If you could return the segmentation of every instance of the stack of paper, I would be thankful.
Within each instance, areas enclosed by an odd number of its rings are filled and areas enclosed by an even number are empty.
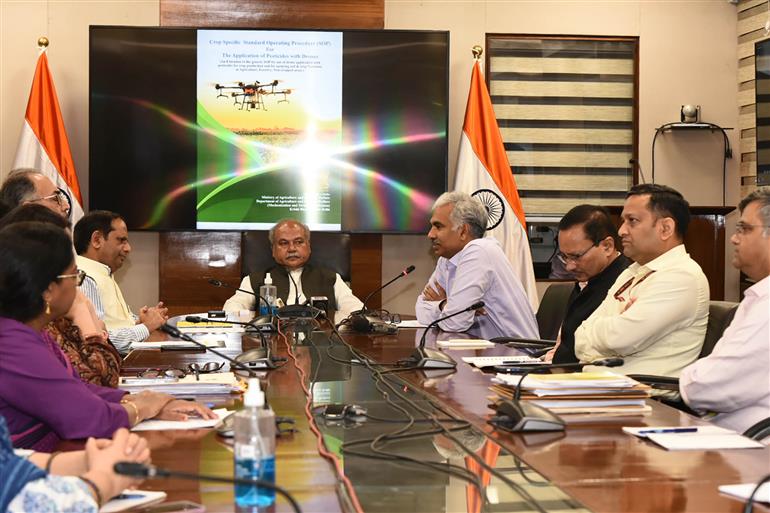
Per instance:
[[[522,365],[543,365],[548,364],[541,359],[526,355],[517,355],[515,356],[491,356],[469,357],[462,357],[463,361],[478,368],[483,368],[496,366],[509,365],[521,366]]]
[[[172,378],[138,378],[122,377],[118,388],[133,393],[137,393],[143,390],[150,390],[178,396],[210,395],[215,394],[227,394],[241,391],[240,380],[231,372],[217,372],[219,373],[200,374],[196,377],[194,373],[178,379]]]
[[[216,419],[206,419],[191,417],[184,421],[160,420],[144,420],[132,428],[132,431],[146,431],[169,430],[187,430],[211,428],[215,427],[224,419],[232,413],[224,408],[212,410],[217,417]]]
[[[615,416],[637,415],[649,413],[651,409],[646,400],[650,395],[650,387],[625,376],[606,371],[559,374],[530,374],[523,378],[521,396],[522,400],[529,400],[563,417],[565,421],[570,421],[569,415],[592,415]],[[513,397],[516,387],[521,379],[519,375],[497,374],[493,381],[499,383],[491,388],[499,396],[509,399]]]

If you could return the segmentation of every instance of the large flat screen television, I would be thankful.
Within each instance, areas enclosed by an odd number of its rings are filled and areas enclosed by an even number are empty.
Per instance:
[[[90,155],[89,208],[113,210],[123,215],[130,229],[167,231],[200,229],[221,230],[265,229],[281,218],[301,218],[314,230],[383,233],[425,232],[432,202],[447,187],[448,68],[449,34],[443,31],[342,30],[338,31],[214,29],[94,26],[90,27]]]

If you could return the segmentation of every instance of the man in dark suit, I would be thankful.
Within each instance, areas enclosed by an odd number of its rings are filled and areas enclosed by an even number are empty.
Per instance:
[[[557,256],[577,281],[570,297],[556,347],[546,355],[546,359],[558,363],[578,362],[574,349],[574,333],[583,321],[589,317],[605,298],[609,289],[623,270],[631,263],[618,249],[620,246],[618,232],[605,207],[585,204],[574,207],[561,220],[558,227],[559,250]]]

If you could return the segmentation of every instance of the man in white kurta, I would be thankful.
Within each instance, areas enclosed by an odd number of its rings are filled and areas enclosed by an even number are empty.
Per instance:
[[[691,259],[682,242],[689,220],[689,206],[680,193],[668,187],[659,185],[637,185],[629,191],[622,214],[622,224],[619,230],[625,255],[636,262],[620,274],[600,306],[575,332],[575,352],[580,361],[587,362],[602,358],[619,356],[624,358],[625,364],[613,370],[628,374],[647,374],[678,377],[682,369],[696,360],[701,350],[707,326],[709,306],[709,284],[699,265]]]
[[[680,391],[683,399],[691,408],[706,413],[715,413],[714,422],[724,427],[742,432],[761,420],[770,417],[770,256],[770,189],[756,191],[745,198],[739,206],[741,216],[731,240],[734,246],[733,265],[757,282],[747,290],[732,322],[715,346],[711,354],[684,369],[680,377]]]

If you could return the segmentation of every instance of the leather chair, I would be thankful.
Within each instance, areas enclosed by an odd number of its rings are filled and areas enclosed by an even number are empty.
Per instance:
[[[703,346],[699,356],[700,359],[709,355],[720,338],[733,319],[739,303],[723,301],[710,301],[709,308],[709,316],[707,328]]]
[[[760,421],[747,429],[743,434],[745,436],[753,439],[758,441],[762,441],[766,438],[770,437],[770,416]]]
[[[574,282],[557,282],[549,285],[544,294],[540,303],[536,316],[541,339],[552,340],[556,340],[559,331],[565,315],[569,298],[574,288]]]
[[[350,234],[331,232],[313,232],[311,238],[311,253],[310,262],[329,268],[337,272],[346,282],[350,282],[351,274],[351,265]],[[242,242],[241,274],[245,276],[255,271],[262,271],[275,265],[267,231],[252,231],[243,233]]]

